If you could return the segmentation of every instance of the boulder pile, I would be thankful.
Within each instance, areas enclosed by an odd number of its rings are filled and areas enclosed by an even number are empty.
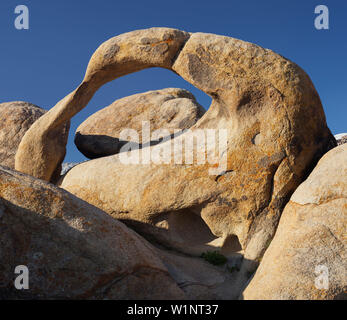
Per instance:
[[[34,117],[24,126],[21,119],[1,126],[5,141],[11,132],[23,127],[11,148],[4,144],[0,165],[14,160],[10,168],[0,167],[0,256],[8,262],[0,270],[0,297],[119,299],[237,299],[344,299],[346,249],[345,245],[346,187],[346,145],[338,146],[328,127],[320,98],[308,75],[295,63],[272,51],[238,39],[206,33],[193,33],[167,28],[152,28],[122,34],[103,43],[92,56],[82,83],[47,112]],[[60,170],[65,154],[70,119],[86,106],[97,90],[107,82],[149,67],[161,67],[172,71],[210,96],[213,102],[206,113],[189,91],[171,88],[141,93],[120,99],[89,117],[76,131],[75,142],[78,149],[91,160]],[[13,267],[20,264],[28,266],[32,274],[32,290],[22,295],[12,288]],[[200,255],[215,263],[222,254],[223,267],[209,265]],[[329,270],[328,288],[325,280],[314,274]],[[9,108],[3,107],[0,112],[7,113]],[[144,125],[149,125],[150,132],[145,132]]]

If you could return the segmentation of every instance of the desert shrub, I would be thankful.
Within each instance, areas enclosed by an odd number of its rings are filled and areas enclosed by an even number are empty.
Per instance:
[[[226,263],[227,262],[227,258],[223,255],[216,251],[209,251],[201,254],[201,257],[207,261],[208,262],[214,265],[222,265]]]
[[[236,272],[234,271],[239,272],[240,271],[239,267],[235,266],[230,266],[232,267],[227,267],[227,270],[231,273]]]

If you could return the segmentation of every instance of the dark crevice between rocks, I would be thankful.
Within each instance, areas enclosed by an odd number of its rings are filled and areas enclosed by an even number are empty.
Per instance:
[[[234,172],[234,170],[230,169],[231,170],[227,170],[216,176],[215,180],[217,183],[219,179],[223,176],[229,173]]]
[[[185,46],[189,40],[191,36],[192,35],[189,35],[186,40],[182,43],[180,47],[177,51],[176,53],[172,58],[171,63],[172,68],[178,58],[180,54],[183,50]],[[178,75],[180,75],[177,72],[172,69],[172,71]]]

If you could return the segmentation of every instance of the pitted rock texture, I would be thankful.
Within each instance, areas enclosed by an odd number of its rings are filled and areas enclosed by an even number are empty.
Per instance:
[[[347,299],[347,249],[346,236],[347,214],[347,144],[335,148],[324,155],[308,178],[296,190],[284,210],[275,236],[264,256],[254,277],[249,284],[243,294],[244,299],[306,299],[310,300],[323,299]]]
[[[0,299],[183,299],[185,295],[172,278],[153,247],[134,232],[99,209],[53,185],[7,168],[0,166]],[[18,290],[14,288],[15,266],[25,265],[29,271],[29,290]]]
[[[151,141],[151,137],[146,137],[142,136],[143,125],[148,126],[152,132],[156,130],[161,130],[161,135],[160,139],[167,139],[185,129],[192,127],[203,115],[205,111],[197,102],[194,96],[186,90],[174,88],[165,89],[146,92],[137,94],[117,100],[109,106],[99,111],[92,115],[77,128],[75,138],[75,143],[78,149],[87,157],[91,159],[110,155],[118,153],[126,143],[131,142],[140,147],[149,143],[154,144],[159,143],[159,138]],[[131,129],[137,132],[135,139],[129,138],[125,140],[120,137],[121,132],[126,129]]]
[[[274,235],[283,208],[294,190],[302,182],[321,156],[337,144],[327,125],[320,99],[310,79],[304,71],[294,63],[271,51],[249,43],[229,37],[200,33],[193,34],[168,28],[153,28],[127,33],[108,40],[97,49],[90,60],[84,80],[78,88],[63,99],[33,126],[23,138],[16,157],[16,169],[48,181],[66,147],[62,143],[56,152],[48,153],[58,142],[53,139],[51,133],[66,122],[86,105],[100,86],[123,75],[150,67],[162,67],[172,70],[212,97],[213,101],[209,109],[190,131],[170,141],[142,149],[143,153],[160,154],[164,148],[180,139],[187,139],[200,132],[206,133],[207,129],[226,130],[226,139],[221,136],[217,142],[228,141],[227,147],[223,144],[219,154],[221,158],[226,157],[225,167],[195,160],[193,164],[186,163],[178,164],[173,161],[132,164],[121,162],[121,154],[92,160],[72,168],[58,183],[65,189],[127,223],[143,234],[183,251],[196,251],[217,247],[229,247],[231,251],[243,249],[247,261],[255,261],[260,258]],[[196,159],[210,155],[215,151],[213,145],[207,143],[207,151],[200,146],[192,149],[197,155]],[[182,234],[179,229],[182,224],[195,232]],[[136,156],[138,149],[128,153]],[[165,156],[172,160],[173,153]],[[47,154],[54,154],[53,160]],[[41,171],[42,164],[47,169]]]

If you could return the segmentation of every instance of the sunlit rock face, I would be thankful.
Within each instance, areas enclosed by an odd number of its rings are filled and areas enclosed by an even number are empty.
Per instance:
[[[347,290],[346,265],[347,254],[346,241],[347,209],[347,143],[335,148],[324,155],[308,178],[296,190],[284,210],[275,236],[264,256],[254,277],[241,296],[246,299],[293,299],[297,300],[336,299],[347,299],[346,288]]]
[[[141,149],[142,153],[159,154],[164,147],[177,142],[177,138],[188,139],[199,130],[205,134],[210,129],[226,132],[225,138],[216,139],[217,145],[221,145],[217,159],[226,161],[222,164],[196,161],[214,152],[215,146],[207,144],[206,149],[193,146],[188,152],[196,154],[193,164],[173,162],[174,152],[166,156],[165,163],[123,163],[121,154],[92,160],[74,167],[60,180],[59,185],[72,193],[102,209],[114,217],[123,221],[141,233],[166,245],[182,251],[199,252],[208,248],[222,248],[230,252],[243,250],[245,258],[255,262],[263,254],[274,234],[283,208],[296,188],[307,176],[321,156],[337,144],[327,126],[323,109],[318,95],[310,79],[304,71],[294,63],[270,50],[234,38],[202,33],[192,33],[166,28],[153,28],[130,32],[114,37],[101,45],[93,55],[88,65],[85,77],[79,87],[63,99],[44,116],[37,121],[23,138],[16,156],[16,169],[42,179],[51,180],[52,174],[63,158],[66,142],[57,139],[55,134],[69,119],[83,108],[102,85],[121,76],[150,67],[162,67],[173,71],[213,98],[209,109],[190,131],[164,143]],[[181,228],[188,230],[182,234]]]
[[[183,299],[185,295],[172,278],[153,247],[146,241],[124,225],[92,205],[49,183],[4,167],[0,166],[0,251],[1,255],[0,274],[0,299],[160,299]],[[25,266],[29,273],[29,290],[17,290],[14,285],[14,271],[17,266]]]
[[[166,89],[151,91],[137,94],[117,100],[107,107],[97,112],[84,121],[76,130],[75,143],[78,149],[87,157],[92,159],[119,153],[124,145],[129,142],[132,142],[140,148],[150,144],[155,145],[161,140],[169,138],[177,132],[190,128],[202,117],[205,111],[197,102],[195,98],[189,91],[176,88],[168,88]],[[144,124],[148,126],[151,131],[160,131],[160,138],[151,141],[151,137],[146,137],[142,135],[142,128]],[[136,131],[135,139],[131,137],[125,140],[122,139],[122,131],[131,129]]]
[[[24,135],[34,122],[47,111],[37,106],[27,102],[21,101],[14,101],[1,103],[0,104],[0,165],[6,166],[12,168],[15,166],[15,155],[20,142]]]

